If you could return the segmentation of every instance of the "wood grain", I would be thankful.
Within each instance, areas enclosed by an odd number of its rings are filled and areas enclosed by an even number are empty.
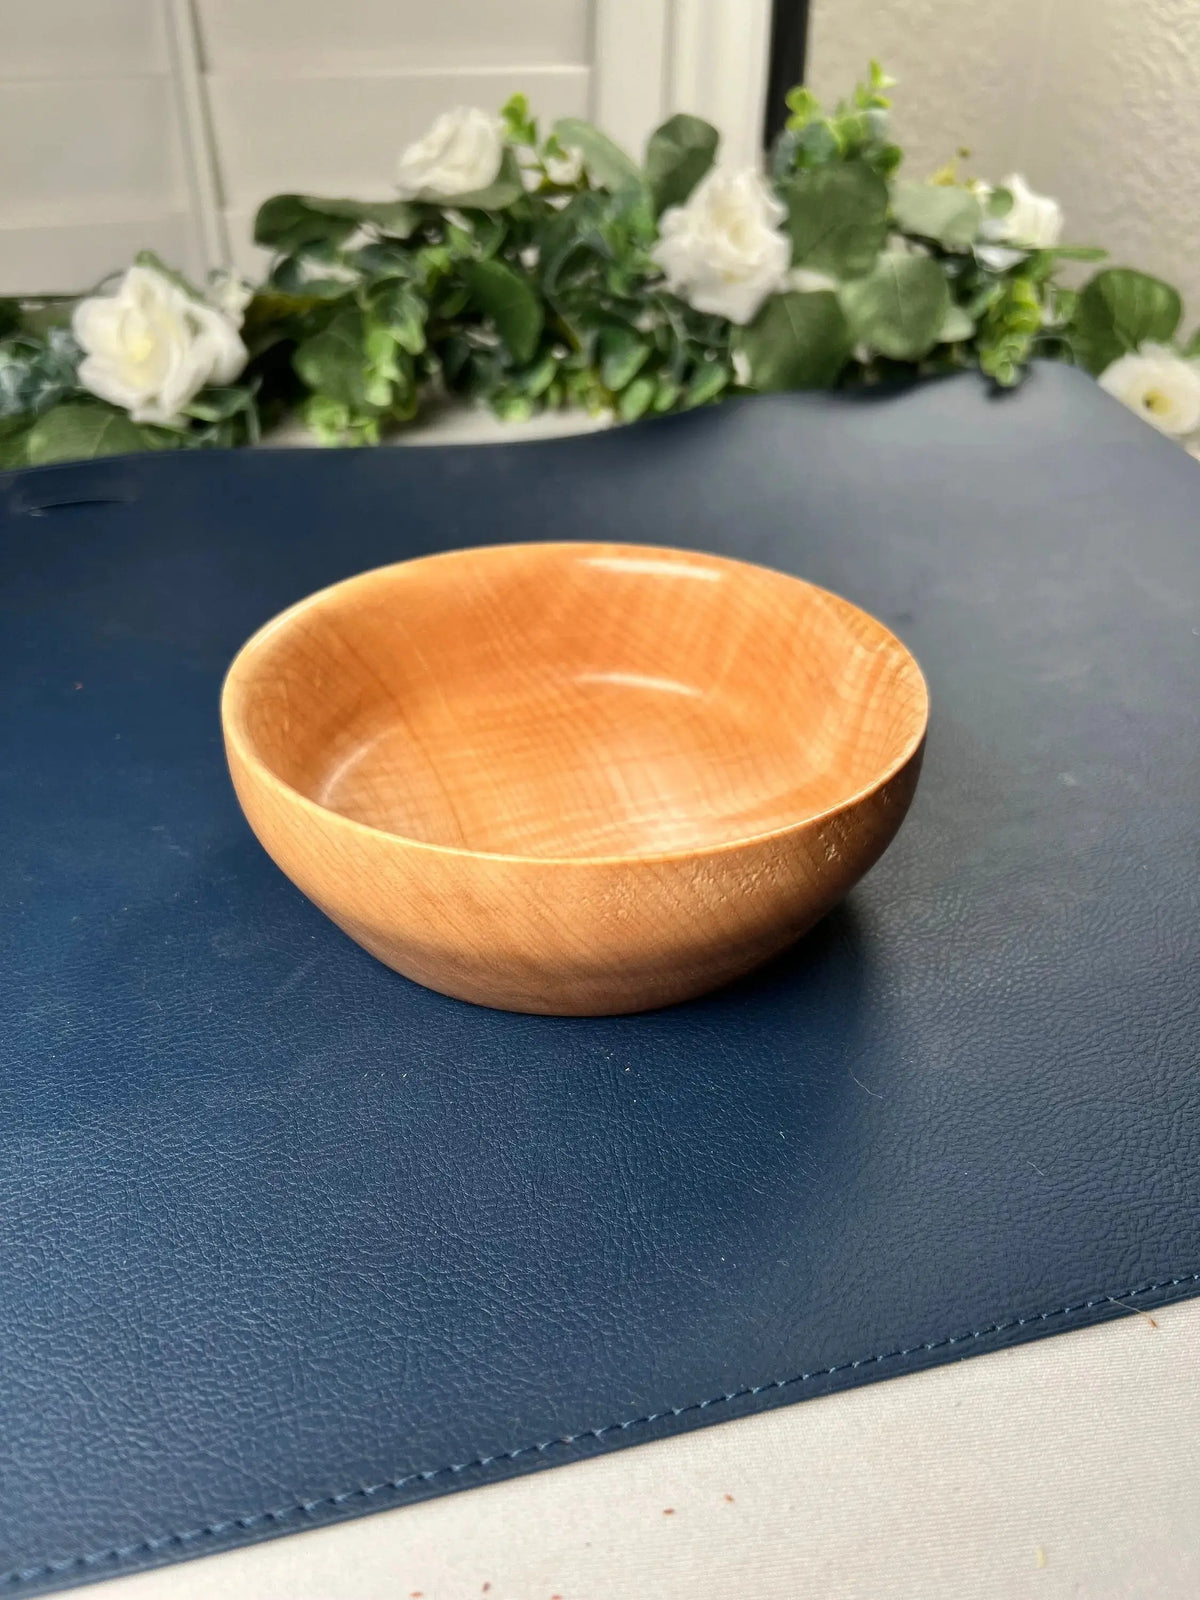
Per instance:
[[[784,947],[832,907],[889,844],[907,809],[916,783],[927,715],[926,685],[911,654],[879,623],[844,600],[798,580],[742,563],[659,548],[540,543],[454,552],[365,573],[311,597],[262,629],[239,653],[226,679],[221,709],[233,782],[253,830],[278,864],[335,922],[388,965],[444,993],[509,1010],[600,1015],[673,1003],[732,979]]]

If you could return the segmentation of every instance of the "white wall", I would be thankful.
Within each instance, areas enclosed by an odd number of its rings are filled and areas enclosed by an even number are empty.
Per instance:
[[[752,160],[761,123],[770,0],[240,0],[0,0],[0,294],[81,291],[147,246],[195,275],[230,260],[252,274],[262,265],[249,240],[254,210],[265,197],[280,190],[387,197],[397,152],[443,110],[462,103],[494,107],[522,88],[545,123],[565,114],[590,115],[634,152],[670,109],[708,114],[725,130],[727,156]]]
[[[1066,211],[1069,242],[1100,244],[1119,262],[1157,273],[1179,286],[1190,309],[1189,331],[1200,311],[1200,0],[903,0],[812,0],[809,82],[817,93],[831,99],[846,91],[873,55],[900,80],[895,96],[897,134],[909,153],[908,172],[918,178],[941,164],[962,144],[973,152],[964,169],[994,180],[1018,169],[1035,187],[1057,196]]]

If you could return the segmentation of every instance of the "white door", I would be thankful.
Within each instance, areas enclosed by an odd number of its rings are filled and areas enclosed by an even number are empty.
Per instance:
[[[590,116],[634,153],[671,108],[709,115],[725,133],[725,159],[752,160],[757,152],[768,46],[770,0],[340,0],[88,0],[6,0],[0,101],[0,293],[77,292],[124,265],[139,248],[151,248],[193,275],[231,261],[252,274],[261,266],[250,240],[254,210],[265,197],[280,190],[386,198],[397,152],[441,111],[459,103],[496,107],[520,88],[546,124],[565,114]]]

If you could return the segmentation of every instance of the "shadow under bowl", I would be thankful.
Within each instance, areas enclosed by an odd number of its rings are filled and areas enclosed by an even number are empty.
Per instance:
[[[891,842],[915,790],[928,712],[926,685],[914,658],[882,624],[841,598],[792,577],[729,559],[648,546],[560,543],[483,547],[410,561],[361,574],[305,599],[265,626],[240,650],[225,680],[221,713],[234,788],[254,832],[281,869],[347,933],[389,966],[447,995],[515,1011],[589,1015],[634,1011],[691,998],[742,974],[798,938],[845,894]]]

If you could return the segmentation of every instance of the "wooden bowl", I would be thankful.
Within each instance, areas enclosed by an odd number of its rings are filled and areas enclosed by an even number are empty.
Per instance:
[[[744,973],[794,940],[839,901],[891,842],[914,794],[927,718],[927,691],[916,661],[882,624],[836,595],[773,571],[721,558],[650,547],[559,542],[462,550],[370,571],[309,597],[264,626],[235,657],[223,689],[222,716],[232,780],[251,827],[280,868],[350,936],[395,970],[452,996],[504,1009],[557,1014],[604,1014],[645,1009],[693,997]]]

